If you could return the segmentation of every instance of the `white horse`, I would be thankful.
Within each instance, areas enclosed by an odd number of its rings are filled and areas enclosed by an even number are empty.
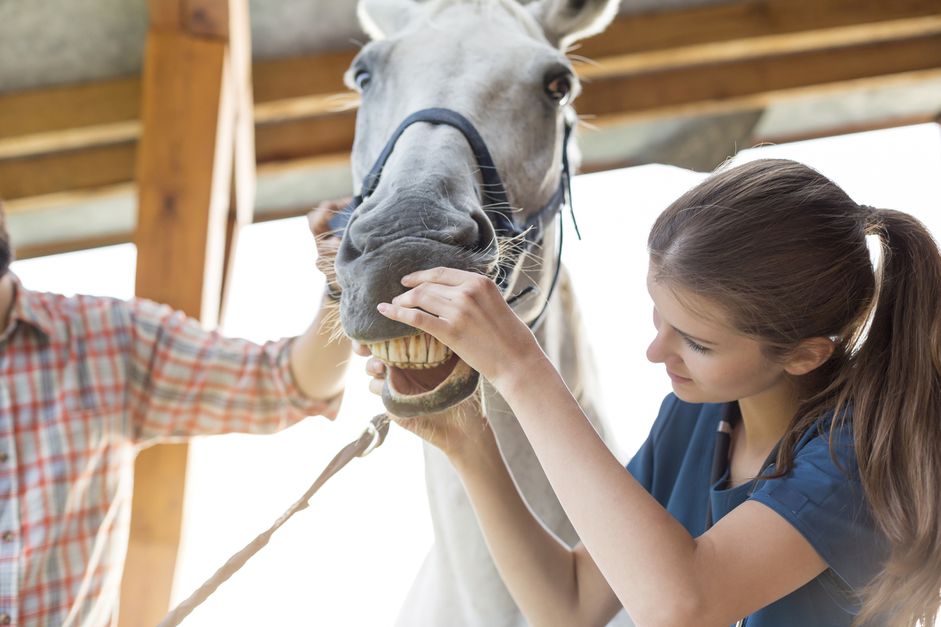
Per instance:
[[[507,295],[520,294],[528,285],[535,288],[513,303],[522,319],[534,322],[546,306],[536,330],[537,337],[596,426],[603,432],[596,408],[591,360],[567,275],[562,269],[555,287],[558,213],[549,211],[540,222],[541,232],[530,247],[501,227],[501,218],[518,226],[547,206],[560,189],[566,124],[575,121],[571,104],[579,85],[564,51],[572,42],[601,31],[616,14],[616,0],[540,0],[524,6],[510,0],[360,0],[359,17],[372,42],[364,47],[350,68],[347,82],[362,94],[352,159],[354,180],[365,180],[363,199],[348,223],[336,261],[337,279],[342,289],[341,320],[346,334],[366,344],[387,363],[389,374],[383,399],[390,411],[404,417],[453,407],[478,388],[477,375],[431,337],[377,315],[375,305],[403,291],[398,279],[409,271],[444,264],[506,277]],[[425,445],[426,476],[435,540],[396,622],[403,627],[511,627],[525,623],[494,567],[461,483],[443,454]],[[578,540],[517,422],[501,398],[484,381],[482,399],[512,473],[527,502],[547,527],[569,544]],[[378,168],[379,178],[366,176],[398,126],[412,113],[433,108],[446,109],[464,116],[486,145],[505,188],[505,205],[494,201],[492,174],[471,147],[470,130],[428,120],[409,125]]]

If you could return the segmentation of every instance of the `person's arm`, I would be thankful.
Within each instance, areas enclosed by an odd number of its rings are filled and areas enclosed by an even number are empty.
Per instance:
[[[337,305],[325,295],[315,320],[303,336],[260,344],[203,330],[197,322],[165,306],[143,300],[129,301],[128,363],[129,377],[128,403],[132,436],[140,440],[184,436],[238,432],[267,433],[282,429],[310,415],[336,416],[350,348],[346,338],[331,339],[332,327],[324,322],[333,316]],[[337,205],[327,202],[312,213],[310,222],[321,258],[330,255],[330,246],[336,246],[318,230]]]
[[[345,205],[341,202],[324,202],[308,216],[310,228],[316,239],[318,253],[317,266],[327,278],[328,286],[324,293],[322,305],[316,318],[307,331],[292,343],[290,359],[291,369],[298,386],[311,399],[332,399],[342,391],[347,362],[352,351],[349,338],[336,330],[338,305],[333,296],[338,293],[338,288],[332,286],[334,277],[333,264],[340,239],[330,230],[328,222],[330,217]]]
[[[705,534],[696,539],[630,476],[599,438],[528,329],[507,306],[495,285],[484,277],[451,269],[440,268],[413,274],[402,281],[411,290],[379,308],[384,315],[434,335],[492,383],[514,410],[568,516],[611,588],[638,626],[680,625],[725,626],[787,594],[820,574],[827,566],[808,541],[782,517],[761,503],[748,502],[735,509]],[[480,522],[495,525],[483,515]]]
[[[453,465],[466,490],[498,572],[528,622],[535,627],[557,626],[562,627],[606,625],[620,608],[619,602],[582,545],[570,548],[544,526],[527,505],[510,474],[489,423],[482,413],[479,398],[474,397],[458,406],[440,414],[408,419],[397,419],[398,424],[418,435],[441,450]],[[367,372],[373,377],[369,384],[370,392],[381,395],[386,369],[379,359],[372,357],[366,363]],[[369,350],[356,344],[355,351],[367,357]]]
[[[528,622],[535,627],[605,626],[620,608],[620,603],[582,544],[570,549],[541,523],[524,501],[498,449],[490,428],[481,431],[479,436],[462,448],[463,452],[449,456],[463,483],[473,506],[489,549],[502,579]]]

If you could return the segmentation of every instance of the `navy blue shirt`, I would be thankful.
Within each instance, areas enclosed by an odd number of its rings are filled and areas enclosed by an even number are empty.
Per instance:
[[[829,627],[850,626],[860,604],[857,593],[878,573],[887,554],[887,544],[883,535],[875,529],[859,479],[849,426],[842,427],[833,434],[833,460],[828,427],[810,429],[798,443],[792,470],[782,478],[751,482],[726,489],[728,471],[715,485],[710,485],[711,466],[715,447],[717,428],[724,406],[720,404],[689,404],[671,394],[665,399],[647,440],[627,466],[632,476],[696,538],[706,530],[709,500],[715,521],[749,499],[762,503],[781,515],[803,535],[827,564],[829,568],[809,583],[748,617],[747,627]]]

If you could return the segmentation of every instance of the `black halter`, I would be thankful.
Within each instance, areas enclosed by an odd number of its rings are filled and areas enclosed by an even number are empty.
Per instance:
[[[546,223],[558,213],[567,200],[571,210],[570,168],[567,152],[567,147],[572,125],[566,121],[562,149],[562,171],[559,186],[545,205],[520,225],[515,222],[504,185],[485,142],[479,132],[469,120],[458,112],[444,108],[428,108],[411,113],[393,133],[368,174],[364,177],[361,192],[341,211],[330,220],[330,227],[338,234],[342,234],[357,207],[374,192],[379,183],[382,171],[398,140],[408,127],[418,122],[449,125],[461,132],[470,146],[478,165],[482,179],[481,200],[492,226],[499,237],[521,237],[526,243],[521,248],[520,256],[542,242]],[[541,319],[557,282],[560,267],[562,230],[560,220],[559,239],[555,273],[542,310],[530,326],[535,327]],[[512,268],[512,264],[501,264],[494,280],[506,292]],[[528,287],[519,293],[508,297],[507,301],[510,305],[533,291],[534,287]]]

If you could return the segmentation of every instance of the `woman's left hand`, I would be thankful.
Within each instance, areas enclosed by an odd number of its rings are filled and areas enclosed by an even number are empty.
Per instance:
[[[464,361],[499,388],[501,379],[509,374],[521,372],[528,360],[545,358],[530,329],[521,321],[507,304],[493,281],[479,274],[445,267],[439,267],[410,274],[401,279],[402,284],[411,289],[393,299],[392,303],[380,303],[378,311],[389,318],[427,332],[449,347]]]

